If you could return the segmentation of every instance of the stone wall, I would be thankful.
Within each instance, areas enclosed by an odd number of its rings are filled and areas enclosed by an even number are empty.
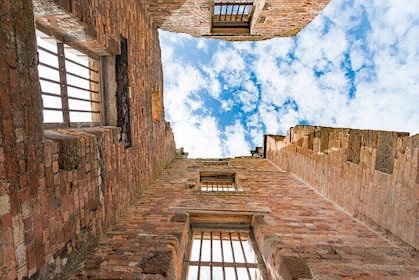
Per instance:
[[[318,279],[327,280],[350,279],[415,279],[419,272],[419,260],[398,246],[374,232],[336,206],[288,172],[282,172],[271,162],[265,159],[247,158],[238,158],[225,160],[220,164],[207,164],[206,160],[194,159],[175,159],[116,223],[108,229],[98,242],[98,247],[86,256],[86,260],[69,279],[181,279],[185,256],[190,234],[190,223],[215,220],[219,226],[224,223],[228,229],[233,221],[245,222],[243,216],[248,216],[259,249],[263,257],[269,279]],[[234,172],[240,191],[234,192],[199,192],[199,175],[203,172]]]
[[[408,133],[307,126],[297,126],[290,129],[286,137],[266,136],[266,158],[274,162],[284,170],[293,173],[342,207],[352,215],[364,220],[383,232],[403,241],[417,249],[419,248],[419,163],[419,134],[409,137]]]
[[[231,40],[248,40],[252,41],[257,40],[263,40],[275,37],[284,37],[295,36],[298,32],[312,21],[318,14],[331,0],[320,0],[310,1],[296,0],[292,1],[274,0],[269,1],[261,0],[253,1],[255,7],[249,35],[225,36],[215,35],[211,33],[211,21],[212,5],[213,1],[199,1],[195,0],[173,1],[167,1],[163,4],[154,1],[144,0],[145,5],[156,23],[159,27],[165,30],[176,32],[186,33],[195,36],[203,36],[213,38]]]
[[[153,120],[151,92],[162,89],[162,73],[158,35],[143,7],[136,1],[2,1],[0,7],[0,233],[0,279],[38,279],[44,276],[51,277],[68,261],[68,255],[81,247],[84,241],[100,234],[124,212],[128,206],[164,168],[175,156],[175,146],[171,129],[164,119]],[[128,49],[130,88],[131,124],[132,144],[126,149],[121,141],[120,129],[115,127],[104,127],[43,130],[42,103],[37,67],[37,49],[35,33],[35,20],[41,27],[49,29],[58,39],[94,56],[113,55],[119,52],[119,35],[128,39]]]

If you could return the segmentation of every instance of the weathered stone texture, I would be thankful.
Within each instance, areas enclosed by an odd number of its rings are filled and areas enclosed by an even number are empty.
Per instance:
[[[35,8],[35,19],[42,28],[50,29],[56,38],[81,49],[86,49],[94,56],[118,53],[119,47],[114,39],[122,35],[129,40],[129,60],[133,62],[129,67],[131,94],[129,101],[131,106],[132,147],[125,149],[119,140],[120,136],[117,128],[101,127],[87,129],[67,129],[43,132],[42,103],[37,68],[37,49],[35,33],[34,12],[32,1],[1,1],[0,10],[0,209],[0,279],[51,278],[68,260],[68,256],[79,248],[87,236],[98,236],[123,213],[129,204],[163,169],[175,156],[175,147],[171,129],[164,120],[154,121],[152,115],[151,92],[162,89],[162,73],[157,29],[151,28],[150,20],[138,1],[33,1]]]
[[[118,279],[130,279],[144,277],[152,272],[170,279],[179,279],[186,245],[189,225],[189,218],[192,213],[216,213],[225,217],[242,213],[254,214],[252,225],[257,241],[265,260],[271,279],[290,279],[286,275],[306,277],[313,275],[314,279],[390,279],[395,276],[401,279],[414,279],[418,274],[418,260],[396,245],[375,233],[327,200],[289,173],[281,171],[268,160],[260,159],[242,158],[229,160],[229,165],[217,169],[236,172],[237,180],[250,189],[245,192],[213,193],[203,193],[184,186],[186,182],[199,176],[199,172],[205,170],[214,170],[214,167],[206,167],[202,160],[186,159],[176,159],[128,210],[124,216],[101,237],[98,248],[89,255],[83,267],[77,273],[74,279],[112,279],[117,275]]]
[[[330,198],[352,214],[377,226],[383,231],[388,231],[405,242],[417,249],[419,248],[418,207],[419,190],[418,173],[419,135],[410,137],[405,133],[337,128],[333,129],[324,127],[298,126],[289,130],[287,136],[283,139],[277,139],[267,135],[266,157],[274,162],[284,170],[292,172],[315,188],[322,194]]]
[[[176,32],[186,33],[195,36],[202,36],[230,40],[263,40],[275,37],[287,37],[296,35],[299,31],[313,20],[318,14],[331,0],[325,0],[308,1],[300,0],[288,1],[278,0],[264,1],[259,0],[253,1],[255,7],[251,27],[250,34],[241,36],[214,36],[211,32],[211,21],[212,1],[183,0],[157,1],[143,0],[146,8],[152,17],[157,26],[165,30]]]

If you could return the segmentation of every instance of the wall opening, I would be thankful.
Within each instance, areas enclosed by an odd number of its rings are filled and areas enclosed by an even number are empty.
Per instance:
[[[117,85],[117,126],[121,127],[122,131],[122,139],[125,147],[131,147],[130,115],[129,98],[129,89],[128,66],[128,44],[127,39],[121,36],[120,39],[120,47],[121,51],[119,55],[116,56],[116,60],[115,64]]]
[[[56,126],[61,124],[65,127],[69,127],[76,123],[95,123],[98,125],[102,123],[99,61],[94,59],[49,35],[47,30],[36,30],[39,59],[38,69],[40,80],[42,94],[44,123],[48,126]]]
[[[212,14],[212,21],[211,32],[214,34],[250,34],[250,28],[251,20],[253,12],[253,1],[237,1],[231,0],[225,1],[219,0],[215,0],[213,5]]]
[[[184,258],[184,267],[182,279],[249,279],[253,280],[266,279],[266,270],[260,253],[256,245],[255,239],[250,225],[251,217],[239,216],[215,216],[209,217],[197,215],[190,215],[191,222],[187,252]]]
[[[202,171],[200,174],[200,191],[205,192],[233,192],[238,191],[238,187],[236,181],[236,176],[235,172],[217,172]]]

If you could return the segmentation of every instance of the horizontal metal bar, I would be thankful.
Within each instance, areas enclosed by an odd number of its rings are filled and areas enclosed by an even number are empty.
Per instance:
[[[43,95],[57,97],[61,98],[61,94],[57,93],[43,92],[40,93]]]
[[[83,110],[75,109],[71,109],[70,107],[69,112],[73,112],[88,113],[92,113],[96,114],[94,113],[98,114],[101,112],[99,111]]]
[[[40,77],[40,80],[48,82],[57,84],[61,85],[60,81],[57,81],[50,79],[42,77]]]
[[[39,65],[42,66],[49,68],[54,70],[59,71],[59,68],[56,67],[42,62],[39,62]]]
[[[99,91],[95,91],[88,89],[76,86],[71,84],[67,84],[68,87],[70,87],[81,90],[86,91],[92,93],[97,93],[98,95]]]
[[[99,73],[99,71],[95,69],[91,68],[80,63],[66,57],[65,60],[77,65],[84,68],[96,73]]]
[[[246,268],[258,268],[258,264],[256,263],[244,263],[224,262],[220,262],[200,261],[192,261],[188,260],[189,266],[202,266],[223,267],[227,267]]]
[[[96,83],[94,84],[99,84],[99,81],[97,80],[90,79],[76,74],[68,71],[66,73],[69,75],[91,82]]]
[[[81,98],[68,96],[68,99],[73,100],[83,101],[88,102],[100,104],[100,101],[93,101],[95,100]]]
[[[53,52],[53,51],[50,50],[38,45],[38,49],[45,52],[58,57],[58,54]]]
[[[48,107],[44,107],[43,110],[52,111],[61,111],[62,113],[63,109],[61,108],[56,108]]]

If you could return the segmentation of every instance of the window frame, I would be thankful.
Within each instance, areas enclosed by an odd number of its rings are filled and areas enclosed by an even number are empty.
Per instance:
[[[42,38],[45,40],[55,40],[55,46],[50,49],[43,47],[37,42],[37,49],[51,56],[55,56],[54,60],[58,65],[58,67],[53,66],[46,61],[38,63],[38,73],[42,72],[39,67],[49,68],[53,71],[57,71],[59,76],[57,80],[50,79],[39,75],[39,80],[49,83],[59,85],[60,89],[53,92],[48,92],[41,85],[41,92],[44,104],[44,97],[49,96],[61,99],[61,108],[50,107],[43,105],[43,112],[54,111],[62,112],[62,121],[58,122],[43,122],[44,129],[62,128],[85,127],[99,126],[103,124],[103,95],[101,71],[101,64],[100,57],[86,51],[81,50],[70,45],[63,38],[56,35],[46,28],[37,24],[36,29],[50,38]],[[75,61],[71,58],[66,57],[73,50],[88,57],[89,65],[83,65]],[[91,121],[75,121],[70,118],[70,113],[91,113]],[[68,64],[72,64],[85,69],[89,72],[89,78],[66,69]],[[80,87],[67,81],[68,75],[89,82],[89,87]],[[69,96],[68,88],[72,88],[89,92],[89,97],[82,97]],[[90,110],[81,109],[76,106],[71,106],[68,100],[72,100],[86,103],[90,103]],[[98,68],[92,68],[90,61],[94,60]],[[95,79],[91,75],[96,75]]]
[[[231,193],[243,191],[239,184],[237,179],[236,172],[224,171],[200,171],[199,175],[199,179],[198,190],[203,193]]]
[[[258,248],[251,224],[253,216],[249,215],[224,215],[220,216],[192,214],[190,217],[190,224],[188,242],[183,261],[182,280],[188,279],[190,266],[198,266],[198,272],[197,279],[200,279],[200,275],[201,267],[210,267],[210,279],[215,279],[213,276],[213,267],[221,267],[223,271],[223,279],[231,279],[226,276],[226,268],[234,268],[234,274],[236,279],[238,279],[237,268],[245,268],[247,273],[248,279],[252,279],[250,273],[250,269],[256,269],[259,276],[256,280],[264,279],[268,279],[266,267],[263,261],[262,255]],[[218,239],[229,241],[233,262],[224,262],[224,254],[222,254],[222,262],[217,262],[213,261],[214,250],[213,243],[214,239],[210,239],[210,247],[212,251],[210,253],[210,261],[202,261],[203,238],[206,233],[220,233],[222,238],[222,233],[228,235],[229,239]],[[196,232],[199,232],[200,237],[199,260],[191,260],[192,256],[193,243],[195,239]],[[255,261],[250,262],[247,259],[243,244],[243,242],[248,242],[251,247]],[[240,249],[236,249],[242,253],[244,261],[237,262],[234,256],[236,253],[233,244],[234,241],[240,242]],[[237,234],[238,240],[232,240],[232,233]],[[247,239],[241,240],[240,233],[245,234]],[[219,242],[221,250],[225,251],[223,248],[223,242]]]
[[[243,35],[250,34],[253,15],[255,8],[254,1],[250,0],[238,1],[226,0],[228,1],[217,0],[213,0],[211,7],[211,33],[214,35]],[[225,14],[221,13],[225,9]],[[248,12],[245,11],[248,9]],[[218,10],[220,11],[218,14]]]

